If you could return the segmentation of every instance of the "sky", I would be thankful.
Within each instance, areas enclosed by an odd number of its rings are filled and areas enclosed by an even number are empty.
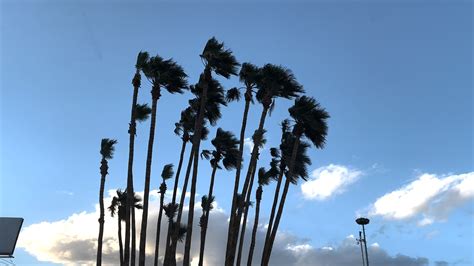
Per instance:
[[[296,1],[217,2],[103,1],[2,1],[0,7],[0,116],[0,216],[25,218],[13,262],[19,265],[93,264],[97,231],[100,148],[101,137],[116,138],[118,142],[106,182],[107,205],[115,189],[125,187],[128,156],[128,127],[135,59],[139,50],[173,59],[185,68],[190,84],[196,83],[203,68],[199,55],[208,39],[214,36],[232,50],[237,60],[262,66],[267,63],[282,65],[292,70],[308,95],[316,98],[331,115],[326,146],[323,150],[311,149],[310,180],[291,186],[271,263],[275,265],[354,265],[360,262],[359,248],[356,244],[359,228],[354,219],[365,215],[372,220],[367,227],[367,240],[373,265],[473,265],[474,243],[473,90],[472,17],[473,7],[471,1]],[[172,131],[191,94],[175,95],[164,93],[159,102],[151,187],[156,190],[161,182],[159,175],[164,164],[178,162],[181,143]],[[216,178],[215,193],[217,206],[209,221],[212,227],[206,260],[209,265],[221,265],[226,218],[230,208],[234,171],[219,170]],[[274,110],[266,122],[267,142],[258,165],[268,167],[269,148],[278,145],[281,121],[287,117],[292,101],[278,99]],[[138,124],[134,165],[135,191],[143,191],[149,122]],[[211,131],[210,139],[218,126],[239,134],[244,102],[236,102],[223,109],[223,117]],[[108,240],[106,262],[117,263],[116,221],[107,217],[105,235]],[[263,236],[275,185],[264,187],[257,245]],[[200,161],[196,201],[207,191],[211,169],[208,162]],[[250,138],[256,127],[262,107],[256,103],[251,109],[245,137]],[[139,97],[139,103],[150,103],[150,84],[144,78]],[[157,197],[153,191],[149,225],[156,223]],[[243,86],[235,76],[228,80],[218,78],[226,88]],[[251,142],[247,139],[244,160],[248,161]],[[252,228],[254,213],[252,208],[248,228]],[[209,139],[201,145],[211,149]]]

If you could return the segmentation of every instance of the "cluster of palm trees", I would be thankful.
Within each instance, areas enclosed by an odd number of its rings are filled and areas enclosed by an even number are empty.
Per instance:
[[[239,64],[230,50],[222,43],[211,37],[206,44],[200,57],[205,66],[196,84],[189,85],[183,68],[171,59],[164,59],[158,55],[151,57],[145,52],[140,52],[137,58],[136,71],[132,81],[133,89],[131,116],[129,127],[129,157],[126,191],[118,191],[109,208],[112,217],[117,213],[120,256],[120,265],[136,265],[136,239],[135,208],[143,209],[138,249],[138,265],[145,265],[150,186],[157,107],[162,92],[166,91],[172,94],[180,94],[187,90],[193,94],[186,109],[182,111],[174,132],[181,140],[180,158],[175,172],[172,164],[165,165],[161,173],[162,181],[159,189],[160,197],[154,249],[154,265],[177,265],[177,242],[184,242],[183,265],[190,265],[195,206],[196,188],[198,180],[198,166],[200,158],[209,160],[212,169],[208,192],[201,200],[202,215],[199,219],[200,233],[199,265],[204,265],[204,258],[207,230],[214,201],[214,187],[216,172],[222,169],[235,171],[235,175],[228,229],[226,252],[222,254],[226,265],[241,265],[247,256],[247,265],[252,265],[256,242],[260,208],[264,187],[272,181],[276,182],[272,207],[264,244],[260,265],[268,265],[289,189],[289,184],[296,184],[299,179],[306,180],[308,176],[307,167],[311,162],[307,154],[311,144],[317,148],[323,148],[328,129],[327,122],[329,115],[315,99],[303,95],[304,90],[290,70],[279,65],[267,64],[261,67],[248,63]],[[290,118],[281,122],[281,142],[279,146],[270,149],[271,162],[268,168],[257,166],[262,148],[266,141],[265,121],[279,99],[295,100],[289,111]],[[134,192],[133,181],[134,145],[137,121],[142,122],[149,118],[151,120],[145,172],[143,206],[140,199]],[[221,107],[241,99],[241,89],[245,100],[241,130],[239,139],[231,132],[218,128],[211,142],[214,150],[200,150],[200,143],[208,138],[209,126],[215,126],[221,117]],[[107,161],[113,157],[116,140],[103,139],[101,145],[101,161],[100,208],[97,265],[101,265],[104,224],[104,186],[108,168]],[[245,134],[249,111],[255,99],[263,106],[258,126],[252,136],[253,146],[245,178],[241,178]],[[247,221],[252,201],[252,190],[256,174],[258,186],[255,195],[255,213],[248,255],[243,254]],[[146,104],[137,103],[142,74],[151,82],[151,108]],[[244,87],[226,90],[214,76],[227,78],[238,76]],[[166,181],[174,176],[174,183],[171,201],[165,204],[164,197],[167,187]],[[178,189],[186,152],[191,145],[178,203]],[[182,222],[186,191],[190,192],[187,220]],[[161,234],[166,237],[164,252],[160,259],[159,252]],[[168,222],[167,230],[161,227],[163,210]],[[125,225],[124,239],[122,235],[122,221]],[[207,182],[205,178],[199,177],[200,182]]]

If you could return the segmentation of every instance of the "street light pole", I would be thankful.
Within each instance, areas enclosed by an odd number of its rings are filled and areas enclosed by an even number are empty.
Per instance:
[[[365,266],[369,266],[368,254],[367,247],[366,237],[365,230],[365,225],[369,224],[370,220],[366,218],[361,217],[361,218],[356,219],[356,223],[362,226],[362,230],[363,240],[361,236],[360,239],[360,241],[364,243],[365,257]],[[362,243],[361,245],[361,250],[362,248]],[[359,234],[360,236],[360,231]],[[362,250],[361,251],[362,253]]]

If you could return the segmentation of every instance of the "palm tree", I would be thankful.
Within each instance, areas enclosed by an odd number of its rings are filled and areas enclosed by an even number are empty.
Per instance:
[[[237,68],[239,65],[232,53],[230,49],[224,49],[224,44],[218,42],[213,36],[207,43],[201,55],[200,55],[205,64],[205,68],[201,76],[197,87],[199,92],[198,97],[200,101],[198,116],[196,121],[195,132],[193,139],[193,149],[194,153],[193,172],[191,183],[191,185],[188,220],[184,254],[183,265],[188,266],[190,262],[190,256],[192,232],[192,227],[194,215],[194,207],[196,190],[199,156],[200,141],[202,128],[204,121],[205,109],[208,98],[211,99],[213,94],[221,94],[221,92],[214,91],[214,89],[222,87],[212,87],[212,72],[229,79],[231,75],[237,75]]]
[[[139,265],[144,266],[145,264],[146,233],[148,213],[149,195],[152,160],[155,129],[156,121],[157,105],[158,101],[161,96],[161,90],[163,86],[169,93],[183,93],[183,89],[187,88],[187,83],[186,78],[187,76],[181,66],[176,63],[172,59],[164,60],[158,55],[149,59],[143,70],[145,76],[149,79],[152,84],[152,88],[151,92],[152,98],[152,107],[150,129],[146,164],[144,192],[144,202],[140,237],[139,254]]]
[[[127,196],[126,191],[122,192],[120,189],[116,191],[117,196],[113,197],[111,205],[108,208],[110,212],[112,217],[117,213],[118,215],[117,219],[118,221],[118,237],[119,245],[120,261],[120,265],[125,265],[123,248],[121,228],[122,228],[121,223],[123,221],[125,221],[127,201]],[[134,209],[141,209],[142,207],[141,202],[140,204],[141,199],[138,195],[134,195],[133,199],[133,203]]]
[[[212,207],[212,201],[214,200],[213,191],[216,171],[222,167],[218,164],[222,161],[222,164],[226,170],[235,169],[239,163],[239,151],[236,144],[240,143],[230,131],[225,131],[218,127],[216,137],[210,142],[216,149],[212,151],[203,149],[202,156],[209,160],[212,168],[212,172],[210,181],[210,185],[208,195],[204,198],[203,196],[203,212],[200,220],[201,230],[200,254],[199,259],[199,266],[203,265],[204,252],[210,211]]]
[[[160,204],[158,217],[157,224],[156,236],[155,247],[155,256],[154,265],[156,266],[158,265],[159,251],[160,232],[161,226],[162,215],[164,200],[164,196],[166,192],[167,189],[166,180],[171,178],[174,174],[173,168],[173,164],[168,164],[163,167],[163,168],[161,176],[162,178],[162,183],[161,183],[159,191],[160,195]]]
[[[265,172],[265,168],[261,167],[258,172],[258,183],[259,185],[256,191],[256,205],[254,222],[252,232],[251,241],[247,263],[248,266],[252,266],[252,262],[255,245],[256,240],[256,236],[259,220],[260,204],[262,197],[263,190],[263,186],[268,185],[270,181],[276,179],[278,172],[276,165],[273,165],[273,160],[272,162],[270,170],[266,171]]]
[[[244,208],[244,217],[241,232],[239,241],[239,245],[237,254],[237,258],[236,265],[240,265],[241,263],[243,247],[245,236],[247,219],[248,217],[248,212],[249,208]],[[259,131],[257,130],[252,137],[252,138],[254,145],[260,145],[260,149],[261,147],[262,149],[266,142],[266,140],[264,137],[265,130]],[[250,202],[251,193],[247,193],[245,199],[246,202]],[[253,180],[256,173],[255,168],[252,170],[251,183],[253,183]]]
[[[117,140],[105,138],[101,140],[101,146],[100,153],[102,157],[101,162],[101,166],[100,168],[101,178],[99,196],[100,211],[99,224],[98,246],[97,253],[97,265],[101,266],[102,260],[102,246],[104,227],[104,218],[105,214],[104,205],[104,193],[105,179],[108,172],[108,159],[112,159],[115,148],[114,146],[117,142]]]
[[[132,81],[132,84],[134,88],[133,93],[132,101],[131,116],[128,133],[130,137],[129,142],[129,155],[127,175],[127,205],[125,217],[126,225],[125,240],[124,261],[129,262],[130,254],[130,234],[131,222],[130,220],[131,208],[133,200],[132,196],[134,192],[133,185],[133,170],[134,148],[136,128],[136,110],[138,94],[139,87],[141,86],[141,77],[140,72],[146,64],[149,58],[148,52],[140,52],[138,55],[137,60],[135,65],[136,71]]]
[[[285,185],[282,194],[278,210],[268,244],[263,256],[263,265],[268,265],[270,258],[273,244],[281,218],[290,183],[296,183],[299,177],[305,180],[307,176],[306,165],[298,156],[298,154],[305,154],[306,150],[310,145],[301,140],[302,137],[307,137],[316,148],[323,148],[325,143],[328,129],[327,120],[330,116],[320,105],[314,98],[303,96],[295,100],[295,104],[289,109],[290,116],[294,119],[295,123],[292,133],[288,139],[292,147],[291,158],[288,164],[288,172],[286,175]],[[306,174],[305,176],[300,176],[301,173]]]
[[[285,161],[280,157],[282,156],[280,150],[277,148],[271,148],[270,151],[272,158],[272,167],[273,171],[278,171],[277,185],[276,185],[272,207],[267,229],[264,245],[264,250],[266,249],[272,228],[273,223],[279,197],[282,180],[286,167]],[[289,129],[289,120],[285,119],[281,124],[282,133],[281,134],[281,142],[280,149],[284,149],[284,145],[285,141],[287,135],[290,134]],[[291,157],[291,153],[289,156]],[[262,259],[263,262],[263,256]]]
[[[256,99],[262,104],[263,108],[257,130],[261,132],[264,128],[265,119],[268,112],[274,108],[276,98],[280,98],[291,99],[304,92],[303,88],[296,80],[292,72],[288,69],[283,67],[270,64],[266,64],[260,71],[257,81],[258,90],[256,94]],[[241,219],[243,210],[234,208],[231,212],[228,234],[226,253],[225,265],[230,266],[234,264],[237,241],[239,233]],[[253,148],[249,165],[241,194],[246,195],[251,192],[251,187],[253,183],[253,173],[256,168],[257,158],[260,144],[256,143]]]
[[[260,68],[250,63],[243,63],[239,74],[239,78],[241,82],[245,84],[246,91],[244,95],[245,100],[245,104],[242,121],[239,144],[239,158],[238,165],[236,170],[236,174],[234,182],[234,188],[232,197],[231,214],[231,218],[235,215],[234,213],[236,208],[237,198],[240,181],[241,165],[243,154],[245,134],[250,104],[253,103],[253,94],[258,82],[260,75]],[[240,95],[238,89],[232,89],[228,91],[227,96],[227,101],[240,100]],[[231,228],[229,225],[229,229]]]

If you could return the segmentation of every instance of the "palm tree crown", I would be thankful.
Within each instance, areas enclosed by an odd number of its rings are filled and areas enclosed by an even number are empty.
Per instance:
[[[219,43],[215,37],[211,37],[206,44],[200,57],[204,60],[206,65],[209,69],[217,74],[222,76],[228,78],[232,75],[237,75],[238,67],[240,65],[235,58],[230,49],[224,49],[224,43]]]
[[[293,131],[295,135],[303,135],[307,137],[317,148],[323,148],[325,143],[326,138],[328,131],[327,120],[330,116],[326,110],[312,97],[303,96],[295,99],[295,104],[291,107],[289,109],[290,116],[294,119],[296,123]]]
[[[187,76],[184,71],[183,68],[171,59],[165,60],[157,55],[150,58],[143,68],[143,72],[153,85],[153,89],[157,90],[161,87],[163,87],[170,93],[183,93],[183,89],[187,89]]]
[[[117,142],[117,140],[105,138],[101,140],[101,147],[100,154],[106,159],[111,159],[115,150],[115,148],[114,146]]]
[[[223,167],[228,170],[236,168],[238,163],[239,157],[239,151],[238,147],[239,141],[232,132],[223,130],[221,127],[217,129],[216,137],[210,142],[215,147],[215,151],[203,150],[201,155],[207,159],[211,159],[211,165],[219,168],[221,167],[217,164],[222,160]]]

